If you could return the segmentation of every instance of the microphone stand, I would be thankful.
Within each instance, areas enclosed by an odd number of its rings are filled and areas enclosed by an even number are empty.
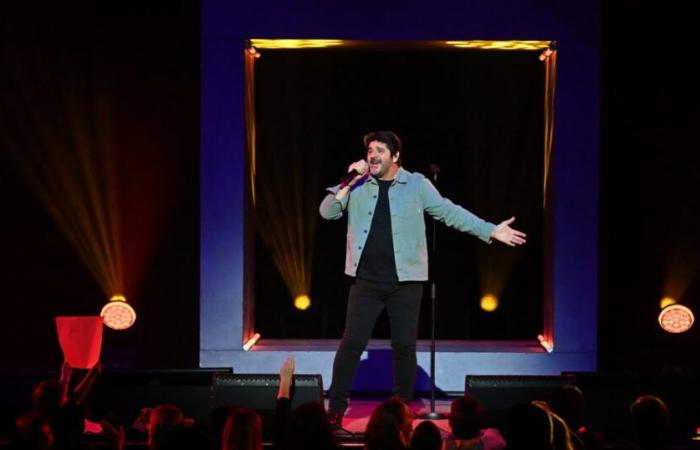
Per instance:
[[[435,326],[436,322],[435,318],[436,304],[436,288],[435,277],[431,274],[430,292],[431,300],[431,336],[430,359],[431,396],[430,401],[430,412],[419,415],[419,418],[429,420],[439,420],[446,419],[447,415],[435,411],[435,391],[436,387],[435,378],[435,355],[436,349]],[[435,218],[432,218],[432,238],[431,255],[434,259],[436,251],[436,236],[437,222]],[[438,164],[431,164],[430,169],[433,174],[433,181],[436,188],[437,188],[438,173],[440,172],[440,168]]]

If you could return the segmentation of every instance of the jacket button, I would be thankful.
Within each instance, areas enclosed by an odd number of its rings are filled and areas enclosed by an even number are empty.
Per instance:
[[[368,233],[368,230],[367,231],[366,229],[362,231],[366,234]]]
[[[358,246],[358,250],[361,250],[362,248],[362,246]]]

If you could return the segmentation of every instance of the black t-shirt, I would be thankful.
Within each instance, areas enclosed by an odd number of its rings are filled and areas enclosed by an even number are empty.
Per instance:
[[[393,180],[377,180],[379,187],[378,198],[370,229],[362,231],[369,233],[356,274],[357,278],[380,282],[398,282],[394,254],[391,217],[388,192]]]

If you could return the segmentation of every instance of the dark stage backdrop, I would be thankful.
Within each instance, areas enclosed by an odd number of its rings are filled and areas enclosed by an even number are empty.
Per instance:
[[[700,329],[697,322],[700,311],[700,137],[700,71],[690,55],[695,53],[694,25],[700,17],[700,6],[696,3],[677,2],[664,7],[625,2],[601,2],[603,18],[601,163],[600,240],[600,286],[599,357],[603,368],[619,370],[659,370],[671,373],[700,370],[697,350],[700,344]],[[688,333],[674,335],[662,331],[658,325],[659,300],[669,294],[695,311],[696,323]]]
[[[441,339],[533,339],[542,331],[543,225],[542,185],[544,68],[535,51],[488,51],[433,49],[342,49],[266,50],[255,63],[257,164],[256,175],[258,197],[279,189],[284,197],[275,200],[320,204],[326,187],[336,184],[350,163],[366,156],[361,137],[368,131],[391,129],[402,138],[404,168],[431,176],[429,164],[442,166],[437,185],[442,194],[480,216],[495,223],[516,215],[516,227],[528,233],[528,245],[515,250],[494,242],[486,251],[501,257],[513,256],[514,266],[507,272],[498,310],[492,314],[480,310],[479,301],[482,294],[479,271],[486,245],[474,237],[437,224],[437,254],[429,264],[438,287],[437,336]],[[255,242],[255,329],[268,338],[339,338],[343,328],[348,287],[352,280],[343,275],[346,220],[323,221],[316,210],[309,220],[316,223],[310,294],[313,306],[302,312],[293,308],[291,296],[258,233]],[[418,337],[429,338],[430,298],[426,287]],[[295,199],[285,187],[298,176],[311,198]],[[388,321],[384,312],[373,336],[388,338]],[[264,215],[292,224],[293,219],[272,212]],[[432,219],[426,221],[430,247]]]
[[[665,250],[682,247],[691,273],[682,301],[697,310],[700,296],[698,269],[693,256],[699,254],[700,147],[699,134],[700,77],[693,61],[698,6],[692,3],[644,4],[629,0],[602,3],[602,72],[601,123],[599,368],[633,370],[660,368],[673,371],[698,368],[698,326],[683,336],[662,334],[655,322],[666,267]],[[177,212],[166,223],[162,241],[142,289],[132,300],[140,303],[137,329],[122,335],[111,334],[109,364],[128,366],[157,367],[197,367],[198,355],[198,190],[197,159],[199,119],[199,6],[194,2],[171,2],[161,8],[105,2],[78,6],[62,3],[53,6],[29,4],[19,13],[17,3],[5,6],[0,17],[2,49],[13,49],[47,63],[59,50],[70,56],[66,70],[75,71],[99,55],[113,63],[109,76],[126,112],[121,117],[145,128],[169,157],[183,156],[183,170],[170,173],[184,186],[168,200]],[[0,329],[2,370],[16,370],[37,365],[57,368],[60,361],[51,318],[54,314],[93,313],[103,300],[102,292],[6,158],[5,131],[0,136],[0,249],[0,277],[5,323]],[[349,163],[362,153],[360,138],[367,129],[395,127],[406,143],[407,168],[426,172],[426,166],[413,158],[435,147],[410,136],[415,130],[420,138],[425,128],[406,129],[393,122],[367,122],[344,134],[329,136],[328,154],[342,145],[352,149],[323,170],[322,185],[332,184]],[[280,288],[280,302],[273,306],[282,317],[317,326],[310,315],[293,315],[288,309],[288,293]],[[342,253],[344,223],[323,223],[332,229],[325,243]],[[2,97],[3,111],[43,109],[43,102],[27,105]],[[3,52],[0,79],[4,83],[20,62]],[[456,189],[447,186],[451,165],[444,163],[441,191],[455,199]],[[342,310],[347,292],[341,280],[332,309]],[[342,277],[342,260],[328,261],[328,277]],[[134,181],[134,188],[146,194],[152,190],[152,183]],[[473,239],[459,234],[458,241],[475,247]],[[164,171],[162,164],[152,164],[149,174]],[[309,142],[318,142],[322,130],[316,129]],[[136,139],[133,134],[124,133],[125,141]]]

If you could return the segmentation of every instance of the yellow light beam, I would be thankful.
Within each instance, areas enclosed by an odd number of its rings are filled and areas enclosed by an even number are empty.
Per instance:
[[[119,240],[115,175],[111,169],[111,139],[106,97],[89,92],[76,92],[66,89],[57,103],[63,106],[60,123],[49,120],[42,120],[43,114],[58,115],[52,110],[37,112],[30,127],[36,135],[33,139],[23,139],[13,143],[11,154],[25,180],[96,280],[106,295],[124,290]],[[88,105],[80,97],[94,95],[98,100],[96,105]]]

